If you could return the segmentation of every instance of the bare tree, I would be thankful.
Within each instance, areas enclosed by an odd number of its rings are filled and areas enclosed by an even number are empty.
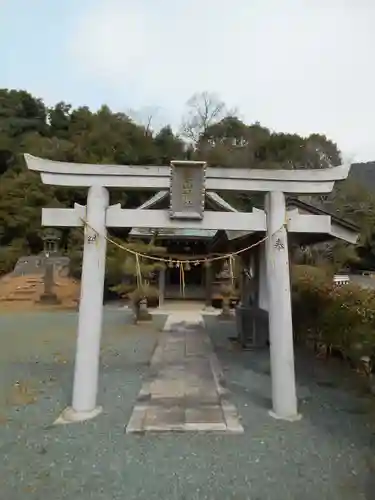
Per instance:
[[[187,112],[182,122],[181,129],[181,135],[187,139],[190,142],[196,145],[204,132],[212,125],[220,121],[227,116],[234,114],[234,111],[230,112],[223,101],[222,102],[216,94],[205,91],[203,92],[194,94],[186,103]]]
[[[161,108],[154,106],[146,106],[138,110],[132,109],[127,110],[127,114],[131,120],[132,120],[136,123],[144,128],[146,136],[153,132],[157,128],[161,128],[156,125],[156,118]]]

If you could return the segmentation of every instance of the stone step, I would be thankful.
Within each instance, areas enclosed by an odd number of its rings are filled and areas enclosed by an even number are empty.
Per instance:
[[[33,302],[32,298],[28,297],[13,297],[9,296],[0,300],[3,302],[16,302],[14,301],[21,302]]]
[[[25,289],[18,289],[20,290],[15,290],[14,289],[13,294],[19,296],[30,295],[28,296],[36,294],[35,293],[35,290]]]

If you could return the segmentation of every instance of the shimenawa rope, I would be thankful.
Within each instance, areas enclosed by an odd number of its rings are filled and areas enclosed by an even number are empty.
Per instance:
[[[98,236],[104,237],[108,242],[121,249],[133,255],[137,258],[142,258],[165,263],[168,265],[173,264],[178,264],[180,268],[181,265],[194,264],[207,264],[216,261],[223,260],[227,260],[232,258],[256,247],[266,241],[270,237],[267,235],[260,240],[253,244],[239,250],[233,252],[212,257],[194,257],[183,259],[172,258],[174,256],[160,257],[135,251],[117,242],[110,237],[105,235],[102,235],[85,220],[81,218],[82,223],[89,228]],[[277,234],[278,230],[273,234]],[[279,229],[283,227],[282,225]]]
[[[141,258],[164,263],[171,267],[175,265],[179,268],[180,280],[180,291],[184,297],[185,291],[185,269],[190,269],[190,263],[197,265],[202,263],[206,265],[215,261],[224,260],[228,260],[232,286],[234,282],[234,273],[233,269],[234,257],[252,249],[258,246],[267,240],[270,237],[267,235],[257,242],[239,250],[229,253],[212,257],[207,256],[201,259],[201,256],[184,259],[174,259],[171,255],[164,258],[138,252],[127,247],[117,242],[107,235],[102,235],[85,220],[81,218],[84,227],[88,227],[90,229],[98,236],[103,236],[108,242],[125,251],[135,256],[136,262],[136,268],[137,286],[142,287],[143,282],[142,277],[140,261]],[[286,224],[283,224],[272,236],[278,232]]]

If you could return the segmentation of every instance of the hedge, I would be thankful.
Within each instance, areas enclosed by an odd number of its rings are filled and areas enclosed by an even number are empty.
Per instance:
[[[306,266],[295,266],[292,271],[292,289],[294,334],[297,343],[308,343],[312,341],[316,344],[320,344],[329,349],[333,348],[341,353],[343,357],[357,363],[363,355],[375,360],[375,290],[368,289],[352,284],[338,286],[333,284],[333,275],[325,269]]]

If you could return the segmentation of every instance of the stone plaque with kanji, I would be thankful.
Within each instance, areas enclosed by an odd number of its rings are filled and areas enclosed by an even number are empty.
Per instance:
[[[204,213],[205,191],[205,162],[183,161],[171,161],[170,205],[170,217],[176,219],[202,219]]]

